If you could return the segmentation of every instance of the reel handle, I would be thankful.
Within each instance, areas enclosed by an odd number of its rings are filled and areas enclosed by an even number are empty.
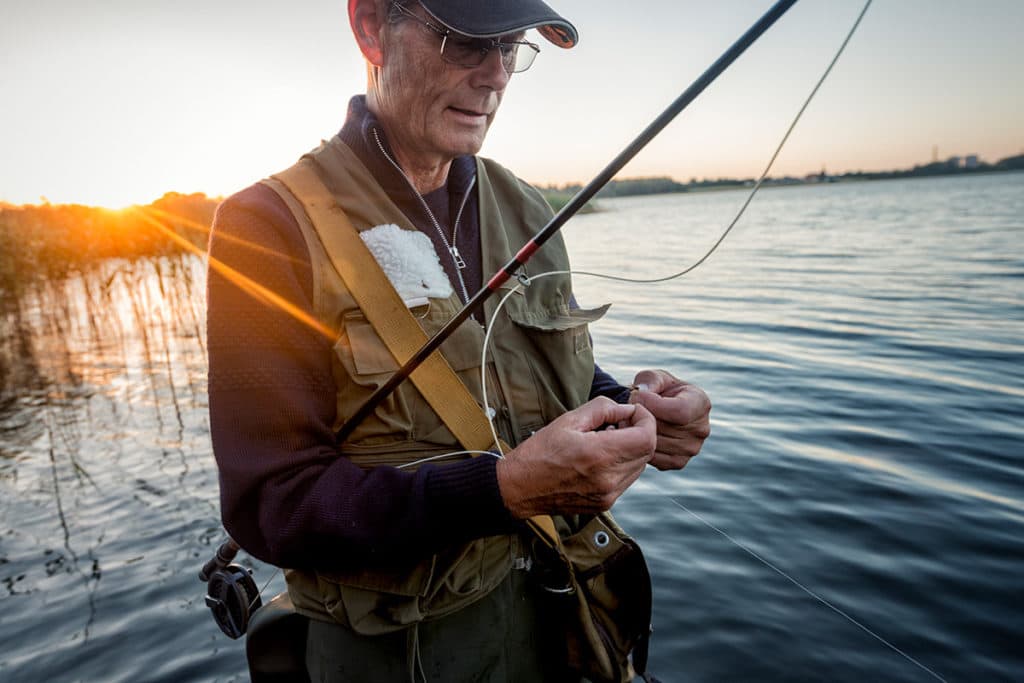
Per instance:
[[[216,571],[224,569],[235,558],[241,548],[234,540],[230,538],[219,547],[214,558],[208,561],[202,568],[199,573],[199,579],[204,582],[208,582],[210,578]]]

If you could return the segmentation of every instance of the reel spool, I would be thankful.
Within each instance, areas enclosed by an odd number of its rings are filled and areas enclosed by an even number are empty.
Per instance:
[[[209,584],[205,600],[213,615],[214,620],[225,635],[233,639],[238,639],[246,633],[251,616],[262,604],[260,593],[250,571],[240,565],[231,563],[241,548],[231,538],[219,547],[215,557],[205,564],[199,574],[200,580]]]

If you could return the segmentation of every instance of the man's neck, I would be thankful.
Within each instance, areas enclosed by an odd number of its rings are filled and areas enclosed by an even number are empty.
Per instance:
[[[425,195],[444,186],[447,180],[452,160],[438,160],[434,162],[406,154],[401,146],[397,145],[393,137],[389,139],[394,160],[419,194]]]
[[[424,195],[434,191],[445,185],[453,159],[433,154],[425,154],[416,150],[416,140],[403,140],[399,133],[400,127],[395,125],[389,125],[388,117],[383,112],[372,92],[367,94],[366,100],[367,108],[376,118],[386,133],[391,157],[419,194]]]

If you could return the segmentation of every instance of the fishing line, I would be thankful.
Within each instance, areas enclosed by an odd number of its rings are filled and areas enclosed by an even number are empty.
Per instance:
[[[585,271],[553,271],[530,277],[522,276],[519,283],[500,300],[495,312],[495,317],[508,299],[523,286],[537,279],[560,274],[583,275],[633,284],[651,284],[667,282],[686,275],[700,266],[716,251],[738,222],[757,193],[803,114],[829,75],[855,33],[873,0],[867,0],[861,11],[831,61],[798,111],[775,150],[763,171],[735,216],[719,237],[703,256],[687,267],[675,273],[657,278],[640,279]],[[805,586],[775,565],[734,539],[727,533],[666,494],[670,501],[715,531],[766,566],[785,578],[807,594],[868,634],[922,670],[944,683],[944,678],[848,614]],[[486,331],[481,358],[481,381],[485,408],[490,415],[493,411],[488,404],[485,366],[490,337],[494,329],[493,325]],[[492,419],[491,429],[500,453],[500,445]]]
[[[587,275],[622,282],[642,284],[652,284],[666,282],[684,276],[704,263],[717,249],[734,228],[759,190],[797,124],[838,61],[863,19],[873,0],[867,0],[864,6],[829,64],[796,114],[760,176],[737,213],[718,239],[704,255],[688,267],[678,272],[660,278],[641,279],[579,271],[573,271],[572,274]]]
[[[522,276],[519,283],[499,301],[495,313],[495,317],[508,299],[522,287],[537,279],[549,276],[567,274],[572,276],[583,275],[633,284],[653,284],[666,282],[682,277],[702,265],[718,248],[736,225],[759,190],[784,146],[807,108],[835,66],[861,22],[873,0],[867,1],[829,64],[802,105],[777,146],[763,171],[735,216],[719,237],[703,256],[687,267],[675,273],[663,277],[643,279],[583,271],[552,271],[531,277]],[[848,614],[808,588],[775,565],[734,539],[727,533],[666,494],[672,503],[684,510],[769,568],[785,578],[807,594],[847,620],[922,670],[944,683],[944,678]],[[487,399],[486,364],[487,351],[494,325],[486,331],[481,357],[481,378],[484,406],[490,416],[493,412]],[[500,453],[500,442],[497,437],[496,429],[491,419],[491,431]]]
[[[259,590],[257,594],[249,604],[249,610],[252,611],[257,601],[259,601],[262,595],[275,577],[283,570],[278,566],[261,588]]]
[[[493,456],[499,459],[503,458],[503,454],[490,451],[474,450],[463,450],[427,457],[395,466],[396,469],[401,469],[409,467],[416,466],[429,462],[459,455],[488,455]]]
[[[435,351],[511,277],[577,212],[656,136],[703,92],[794,5],[797,0],[777,0],[766,12],[658,116],[596,176],[584,186],[525,244],[516,252],[515,256],[497,271],[476,294],[444,324],[384,382],[378,386],[338,429],[336,435],[339,442],[344,441],[362,421],[366,418]]]
[[[737,224],[761,187],[800,119],[828,77],[860,25],[873,0],[867,0],[830,62],[806,98],[788,127],[756,182],[734,217],[708,251],[696,261],[687,267],[675,273],[657,278],[629,278],[622,276],[586,271],[550,271],[530,277],[525,275],[520,276],[520,284],[515,285],[499,302],[492,317],[493,321],[508,299],[523,286],[527,286],[534,280],[555,275],[586,276],[633,284],[654,284],[667,282],[681,277],[691,272],[703,264],[719,247]],[[481,356],[481,382],[484,407],[489,416],[494,413],[487,399],[486,359],[490,338],[494,328],[492,324],[486,331]],[[490,424],[494,442],[502,455],[500,444],[492,418]]]
[[[752,550],[737,541],[724,531],[666,494],[669,500],[678,507],[688,513],[769,568],[788,580],[810,596],[841,616],[920,668],[944,683],[945,679],[855,619],[845,612],[817,594],[776,566]]]
[[[504,456],[499,453],[495,453],[491,451],[467,450],[463,450],[424,458],[414,461],[402,464],[396,466],[396,469],[402,469],[444,458],[461,455],[489,455],[500,459]],[[254,607],[273,580],[282,570],[278,567],[271,575],[259,590],[257,594],[249,604],[249,610],[252,611]]]

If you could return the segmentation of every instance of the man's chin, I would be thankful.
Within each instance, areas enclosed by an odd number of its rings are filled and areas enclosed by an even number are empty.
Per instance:
[[[464,156],[466,155],[471,156],[476,155],[482,147],[484,140],[484,136],[474,137],[459,136],[461,138],[453,140],[449,149],[453,157]]]

